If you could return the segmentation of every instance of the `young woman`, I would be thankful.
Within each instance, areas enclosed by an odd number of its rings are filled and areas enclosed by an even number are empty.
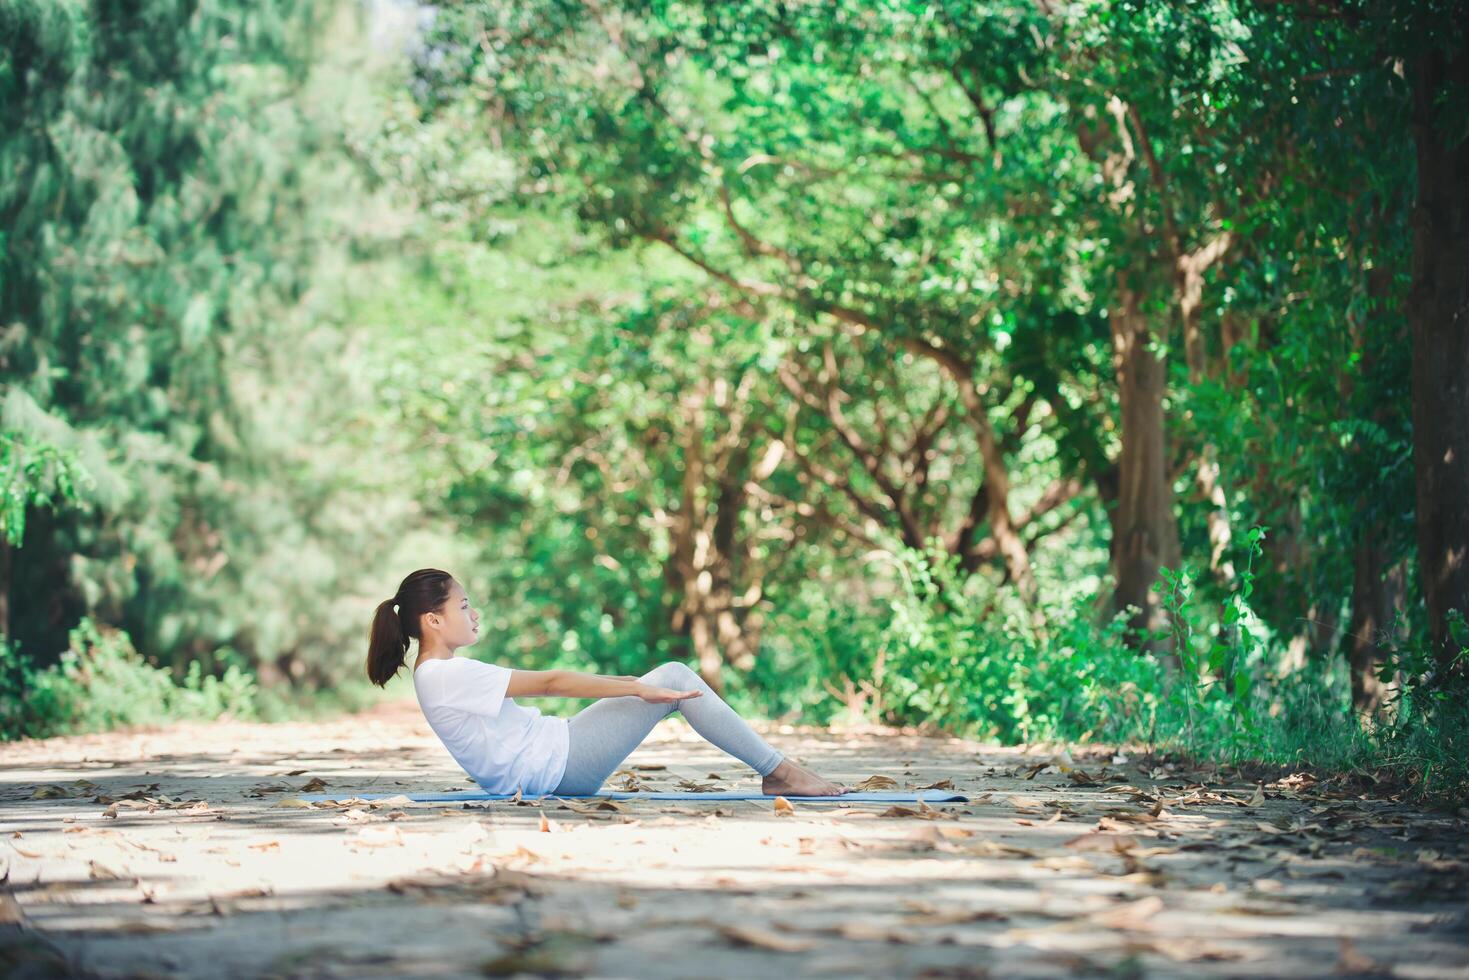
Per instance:
[[[415,692],[429,725],[453,757],[481,787],[493,794],[521,792],[526,796],[596,794],[604,781],[664,717],[677,709],[700,735],[762,775],[762,793],[801,796],[830,796],[848,791],[787,760],[746,724],[696,673],[681,663],[667,662],[640,677],[595,675],[559,670],[525,672],[454,655],[479,639],[479,617],[459,583],[444,571],[423,568],[404,578],[395,596],[378,605],[371,631],[366,672],[381,687],[403,667],[412,638],[419,641],[413,672]],[[541,715],[540,709],[521,707],[514,697],[552,696],[600,699],[569,719]]]

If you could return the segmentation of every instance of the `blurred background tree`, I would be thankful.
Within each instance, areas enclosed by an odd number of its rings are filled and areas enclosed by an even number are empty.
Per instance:
[[[1463,783],[1462,611],[1469,602],[1469,412],[1464,331],[1465,46],[1458,3],[872,4],[413,3],[46,5],[4,4],[5,250],[0,344],[6,454],[3,628],[14,673],[55,663],[83,619],[121,628],[145,660],[172,671],[246,669],[270,692],[353,691],[368,610],[412,567],[439,564],[460,576],[491,626],[481,655],[522,665],[637,673],[666,658],[686,659],[745,710],[821,722],[841,715],[1011,739],[1142,738],[1212,756],[1408,766],[1421,786]]]

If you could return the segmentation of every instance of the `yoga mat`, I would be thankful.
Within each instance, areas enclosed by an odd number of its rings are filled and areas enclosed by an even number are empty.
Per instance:
[[[762,800],[773,801],[775,796],[749,792],[610,792],[586,795],[567,796],[521,797],[527,799],[687,800],[692,801]],[[951,791],[926,790],[917,792],[851,792],[837,796],[784,796],[789,801],[816,802],[917,802],[920,798],[927,803],[968,802],[968,797]],[[514,794],[491,794],[481,791],[442,793],[369,793],[357,794],[348,792],[308,794],[298,798],[310,802],[337,801],[351,799],[370,801],[405,795],[414,802],[499,801],[514,799]]]

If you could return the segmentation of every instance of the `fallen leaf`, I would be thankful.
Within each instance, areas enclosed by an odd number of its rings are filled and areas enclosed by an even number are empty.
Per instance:
[[[923,816],[918,811],[904,806],[893,805],[878,815],[879,817],[888,818],[904,818],[908,817],[919,818]]]
[[[1265,797],[1264,790],[1262,785],[1257,785],[1256,789],[1245,805],[1249,807],[1257,807],[1261,805],[1265,802]]]
[[[319,777],[315,777],[299,788],[296,792],[305,793],[311,793],[318,792],[330,785],[324,780]]]
[[[313,804],[296,797],[285,797],[272,804],[271,808],[300,809],[314,809]]]
[[[687,779],[680,779],[676,784],[677,789],[687,792],[701,793],[710,792],[719,792],[721,787],[705,783],[700,783]]]
[[[852,789],[857,792],[871,792],[898,788],[898,783],[894,779],[878,774],[874,774],[857,783]]]
[[[718,931],[724,937],[737,945],[773,951],[793,953],[810,950],[816,945],[814,941],[782,935],[769,930],[751,926],[731,925],[721,925]]]
[[[37,786],[30,797],[32,799],[61,799],[70,798],[74,795],[65,788],[61,786],[53,784]]]
[[[795,809],[793,805],[783,796],[776,796],[773,805],[774,812],[779,816],[787,816],[794,815]]]
[[[1142,927],[1146,921],[1163,909],[1164,905],[1163,900],[1156,896],[1149,896],[1139,900],[1101,912],[1092,914],[1088,918],[1097,924],[1116,929],[1137,929]]]
[[[1138,843],[1136,839],[1130,836],[1095,832],[1089,832],[1065,842],[1063,846],[1079,852],[1123,853],[1136,847]]]
[[[988,840],[982,840],[969,845],[963,849],[967,853],[987,857],[1025,858],[1030,859],[1037,857],[1036,852],[1028,849],[1011,846]]]
[[[1063,871],[1095,871],[1096,867],[1092,862],[1079,855],[1049,857],[1035,862],[1034,866],[1050,870]]]
[[[124,876],[120,873],[94,860],[88,862],[89,877],[94,880],[105,881],[122,879]]]
[[[919,788],[923,790],[936,789],[951,790],[955,790],[956,787],[951,778],[946,778],[939,781]]]
[[[858,920],[841,924],[835,930],[842,938],[856,942],[884,942],[896,944],[913,943],[919,939],[909,933],[896,930],[873,923]]]
[[[565,808],[577,813],[587,814],[598,812],[600,808],[599,804],[594,802],[588,802],[572,799],[561,799],[560,808]],[[601,802],[612,804],[617,801],[606,800]]]
[[[1008,915],[992,909],[981,909],[975,910],[963,909],[943,910],[931,909],[917,911],[903,918],[904,924],[918,926],[945,926],[987,921],[1008,921]]]

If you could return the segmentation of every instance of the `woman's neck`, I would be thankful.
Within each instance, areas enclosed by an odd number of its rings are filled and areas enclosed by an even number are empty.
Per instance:
[[[446,647],[429,647],[425,648],[421,644],[417,657],[418,662],[431,659],[451,659],[455,654],[454,649]]]

